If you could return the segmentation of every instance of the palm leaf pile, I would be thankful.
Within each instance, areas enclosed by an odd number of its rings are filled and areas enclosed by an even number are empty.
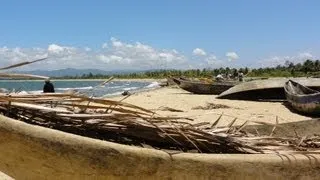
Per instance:
[[[115,101],[99,98],[92,98],[82,95],[73,93],[27,94],[9,93],[11,94],[0,94],[0,113],[6,116],[29,123],[59,130],[89,137],[121,143],[140,146],[147,146],[164,149],[187,151],[193,151],[209,153],[270,153],[286,151],[290,152],[299,150],[316,152],[320,147],[320,137],[316,136],[307,138],[283,138],[268,136],[260,136],[244,132],[243,129],[248,123],[238,126],[234,126],[235,118],[229,125],[221,127],[217,126],[221,116],[212,124],[204,122],[196,124],[192,123],[192,119],[180,117],[163,117],[149,110],[134,105],[119,101]]]
[[[163,117],[147,109],[127,103],[123,102],[126,97],[120,101],[114,101],[101,98],[94,98],[74,92],[64,93],[24,94],[14,92],[12,93],[0,93],[0,113],[8,117],[28,123],[93,138],[131,145],[168,150],[190,152],[215,153],[251,153],[308,152],[319,152],[320,146],[320,136],[283,138],[272,136],[276,126],[272,130],[269,136],[262,136],[244,131],[244,127],[247,126],[248,122],[236,127],[235,124],[237,117],[226,126],[218,126],[221,119],[222,115],[213,123],[206,122],[194,123],[192,119],[183,117]]]

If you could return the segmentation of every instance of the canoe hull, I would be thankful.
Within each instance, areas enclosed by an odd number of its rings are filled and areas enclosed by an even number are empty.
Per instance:
[[[287,78],[280,78],[278,79],[256,80],[248,82],[245,82],[235,86],[220,94],[217,98],[226,99],[250,100],[285,100],[286,96],[283,88],[285,84],[289,79]],[[313,89],[320,90],[320,79],[316,78],[292,78],[296,81],[304,85]]]
[[[273,154],[198,154],[186,153],[170,154],[163,151],[151,149],[128,146],[84,137],[29,124],[5,117],[0,115],[0,170],[12,177],[16,179],[131,179],[229,179],[233,180],[240,179],[246,179],[250,180],[259,179],[276,179],[280,180],[289,179],[295,179],[299,177],[306,179],[318,179],[320,164],[315,162],[320,158],[319,154],[312,154],[312,162],[309,157],[304,155],[294,155],[283,157]]]
[[[194,81],[178,79],[174,79],[174,80],[178,85],[180,88],[192,93],[197,94],[210,94],[217,95],[227,90],[239,82],[216,82],[212,84],[200,82],[201,81]]]
[[[306,103],[308,104],[297,103],[292,101],[290,102],[289,100],[289,102],[294,109],[299,112],[302,113],[314,115],[320,115],[320,104],[318,103]]]
[[[301,113],[308,114],[316,115],[320,115],[320,92],[304,86],[296,82],[292,81],[287,81],[284,87],[285,95],[287,100],[295,110]]]

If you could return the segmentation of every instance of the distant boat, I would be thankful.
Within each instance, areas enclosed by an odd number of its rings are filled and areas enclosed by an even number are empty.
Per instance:
[[[173,80],[180,88],[192,93],[197,94],[214,94],[216,95],[221,93],[227,90],[240,82],[236,81],[229,81],[215,82],[211,83],[193,80],[189,80],[178,78],[173,78]]]
[[[284,89],[283,90],[285,83],[290,79],[286,78],[270,78],[272,79],[260,80],[256,80],[239,84],[233,87],[222,93],[217,98],[226,99],[249,100],[285,100],[286,98],[285,94]],[[320,79],[318,78],[292,78],[292,79],[301,84],[308,87],[313,89],[320,90]]]
[[[300,112],[308,114],[320,115],[320,92],[316,90],[311,89],[291,80],[290,80],[286,82],[284,87],[285,93],[287,100],[291,105],[294,109]]]

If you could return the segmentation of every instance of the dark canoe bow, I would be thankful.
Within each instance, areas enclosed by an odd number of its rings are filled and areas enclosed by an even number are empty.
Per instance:
[[[227,90],[240,82],[236,81],[227,81],[210,83],[200,82],[202,81],[189,80],[178,78],[173,78],[173,80],[180,88],[192,93],[197,94],[212,94],[216,95],[221,93]]]
[[[285,93],[287,100],[294,109],[302,113],[317,115],[320,115],[320,92],[316,90],[306,87],[294,81],[290,80],[286,82],[284,87]]]
[[[231,88],[224,92],[219,95],[218,98],[225,99],[248,100],[285,100],[286,98],[285,93],[283,88],[285,84],[289,79],[287,78],[270,78],[272,79],[260,80],[256,80],[248,82],[244,82]],[[318,78],[291,78],[295,81],[303,85],[313,89],[320,90],[320,79]]]

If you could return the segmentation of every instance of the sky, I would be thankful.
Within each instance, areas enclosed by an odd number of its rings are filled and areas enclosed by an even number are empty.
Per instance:
[[[196,68],[243,67],[258,67],[273,66],[284,63],[285,61],[300,62],[306,59],[319,59],[320,39],[320,16],[319,12],[320,0],[270,0],[266,1],[258,0],[160,0],[138,0],[134,1],[120,0],[115,1],[105,0],[86,1],[82,0],[57,0],[53,1],[37,0],[2,0],[0,7],[0,67],[20,62],[45,57],[49,58],[45,61],[23,67],[24,70],[40,69],[47,70],[66,68],[97,68],[106,70],[125,69],[142,69],[175,68],[179,69]]]

